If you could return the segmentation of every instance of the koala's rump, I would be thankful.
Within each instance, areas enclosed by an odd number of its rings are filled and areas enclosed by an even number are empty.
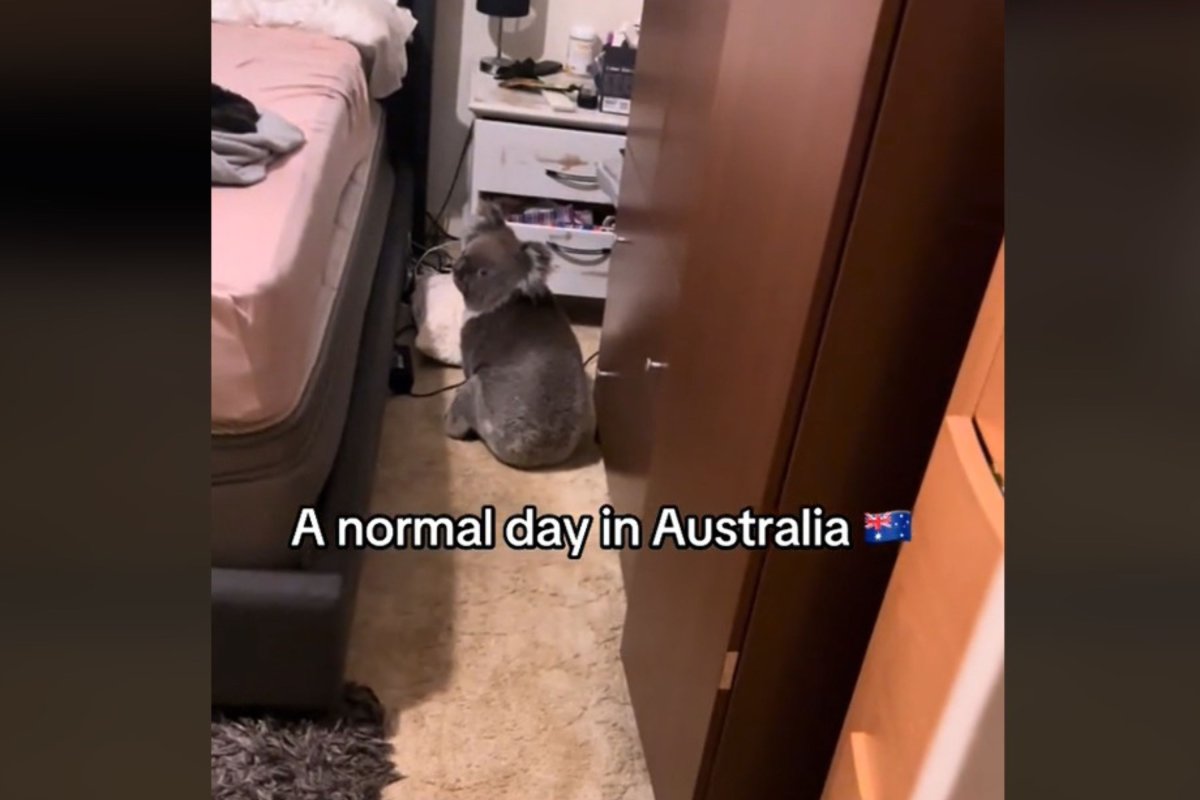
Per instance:
[[[536,466],[553,464],[570,457],[591,428],[591,411],[587,380],[576,362],[545,370],[549,362],[528,359],[502,367],[489,365],[478,372],[476,423],[480,434],[500,459],[516,466]]]
[[[552,300],[538,302],[523,299],[468,321],[464,326],[462,341],[464,367],[468,375],[478,379],[480,425],[485,438],[506,442],[522,450],[542,451],[542,456],[549,459],[554,451],[564,450],[567,456],[590,428],[590,393],[579,346],[567,319]]]

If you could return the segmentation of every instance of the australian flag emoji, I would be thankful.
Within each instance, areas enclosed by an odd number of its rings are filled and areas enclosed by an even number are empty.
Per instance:
[[[877,514],[865,513],[865,536],[867,544],[876,544],[905,541],[911,541],[911,522],[912,514],[908,511],[893,511]]]

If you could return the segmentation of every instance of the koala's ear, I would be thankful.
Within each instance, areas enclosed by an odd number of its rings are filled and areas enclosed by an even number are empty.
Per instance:
[[[523,242],[521,246],[522,251],[530,260],[531,268],[523,283],[528,287],[544,286],[552,269],[552,253],[546,245],[540,242]]]
[[[500,207],[494,203],[485,201],[480,204],[477,217],[467,233],[466,239],[470,239],[479,234],[500,229],[506,228],[506,221]]]

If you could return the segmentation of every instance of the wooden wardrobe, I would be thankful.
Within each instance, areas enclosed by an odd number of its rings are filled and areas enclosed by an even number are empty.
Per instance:
[[[663,504],[687,514],[736,513],[746,505],[765,513],[791,513],[813,504],[857,522],[850,551],[628,551],[621,553],[628,603],[621,655],[657,800],[806,800],[820,797],[895,557],[896,549],[862,544],[863,513],[912,508],[986,287],[1003,229],[1003,8],[1001,0],[812,0],[796,3],[742,0],[646,0],[619,202],[618,242],[611,266],[596,386],[599,432],[616,510],[640,515],[648,531]]]
[[[913,510],[913,539],[899,553],[864,661],[823,795],[826,800],[1002,800],[1004,796],[1003,764],[1004,558],[1004,259],[1001,251],[953,392],[934,445]]]

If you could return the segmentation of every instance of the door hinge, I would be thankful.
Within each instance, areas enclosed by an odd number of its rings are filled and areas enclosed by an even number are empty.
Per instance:
[[[724,664],[718,689],[725,692],[731,688],[739,657],[739,651],[730,651],[725,654]]]

